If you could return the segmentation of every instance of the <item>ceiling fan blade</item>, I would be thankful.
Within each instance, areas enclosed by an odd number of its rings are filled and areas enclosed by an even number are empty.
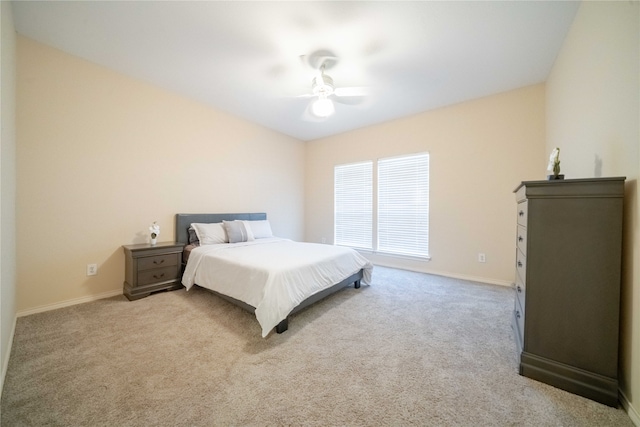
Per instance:
[[[367,87],[343,87],[341,88],[334,88],[334,94],[338,97],[361,97],[366,96],[370,93]]]
[[[343,97],[337,96],[334,94],[329,97],[329,98],[336,103],[353,106],[362,105],[367,101],[367,97],[363,96],[351,96]]]

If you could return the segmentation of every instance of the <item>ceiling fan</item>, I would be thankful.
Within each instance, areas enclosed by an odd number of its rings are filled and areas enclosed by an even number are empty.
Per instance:
[[[314,98],[305,111],[305,115],[308,119],[315,120],[327,118],[335,113],[335,107],[334,102],[351,105],[356,105],[361,103],[366,95],[366,88],[362,87],[335,87],[333,79],[324,72],[328,69],[337,64],[338,58],[330,52],[322,50],[315,52],[310,55],[305,55],[301,56],[302,61],[319,72],[311,81],[311,93],[299,97]]]

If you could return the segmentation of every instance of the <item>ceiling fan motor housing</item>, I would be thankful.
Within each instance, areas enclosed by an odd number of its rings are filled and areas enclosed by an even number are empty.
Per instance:
[[[327,97],[331,95],[334,91],[333,80],[328,76],[323,73],[316,77],[312,79],[312,90],[313,94],[322,97]]]

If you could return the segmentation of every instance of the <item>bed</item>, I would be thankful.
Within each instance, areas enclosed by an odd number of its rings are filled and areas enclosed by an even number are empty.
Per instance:
[[[193,286],[199,286],[248,311],[254,313],[262,329],[262,336],[266,337],[274,327],[277,334],[287,330],[289,316],[314,303],[350,285],[360,288],[361,283],[370,284],[372,264],[353,249],[330,245],[298,242],[273,236],[265,213],[236,213],[232,214],[176,214],[176,241],[185,244],[182,284],[189,290]]]

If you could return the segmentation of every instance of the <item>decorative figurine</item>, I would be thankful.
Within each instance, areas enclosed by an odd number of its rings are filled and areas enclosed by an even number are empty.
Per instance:
[[[160,227],[155,220],[149,228],[149,230],[151,234],[151,245],[155,245],[157,242],[157,236],[159,235],[160,231]]]
[[[551,153],[547,170],[553,173],[553,175],[547,175],[547,180],[559,180],[564,179],[564,175],[560,173],[560,162],[559,158],[560,150],[557,146]]]

